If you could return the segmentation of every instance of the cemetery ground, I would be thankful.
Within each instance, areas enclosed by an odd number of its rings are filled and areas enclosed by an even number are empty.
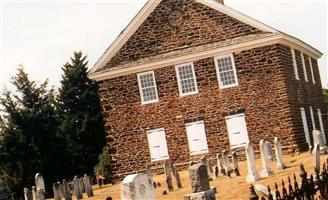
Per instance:
[[[216,199],[232,199],[236,200],[241,199],[245,200],[249,198],[249,185],[246,181],[247,169],[247,165],[246,161],[239,161],[239,167],[241,176],[237,177],[232,173],[232,177],[221,176],[217,179],[212,180],[210,183],[211,186],[215,186],[217,190]],[[276,181],[281,189],[281,181],[283,178],[286,184],[289,175],[292,179],[294,172],[300,184],[299,169],[299,165],[303,163],[308,174],[313,174],[313,163],[312,165],[313,156],[308,153],[303,153],[295,156],[284,155],[283,158],[288,168],[284,170],[275,170],[275,162],[271,162],[271,167],[274,173],[272,176],[261,179],[255,182],[266,185],[270,185],[271,189],[274,189],[274,184]],[[155,182],[160,182],[161,186],[156,190],[157,199],[166,200],[182,199],[185,194],[191,193],[191,186],[190,184],[188,170],[182,170],[184,171],[179,171],[183,188],[178,190],[173,177],[174,192],[169,192],[166,186],[164,174],[156,175],[153,178]],[[112,199],[120,199],[120,192],[121,184],[116,184],[114,185],[104,185],[100,190],[98,186],[94,186],[94,192],[95,196],[89,199],[104,200],[108,196],[112,197]],[[258,157],[256,160],[256,168],[260,174],[262,165],[261,161]],[[321,155],[321,165],[326,159],[326,155]],[[167,195],[161,195],[165,189],[168,193]],[[87,198],[84,193],[84,198]]]

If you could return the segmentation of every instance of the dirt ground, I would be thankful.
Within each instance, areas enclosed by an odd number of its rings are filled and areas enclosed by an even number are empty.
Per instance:
[[[246,183],[247,165],[245,161],[241,161],[239,165],[241,176],[236,177],[232,173],[232,178],[224,177],[220,177],[216,180],[212,180],[210,183],[211,186],[216,186],[217,190],[216,199],[224,200],[226,199],[237,200],[242,199],[244,200],[249,199],[249,184]],[[271,163],[274,174],[273,176],[262,178],[255,183],[262,183],[260,184],[269,185],[273,189],[274,184],[276,181],[280,187],[281,185],[281,179],[284,179],[287,183],[287,178],[295,173],[298,179],[299,184],[300,182],[299,171],[299,167],[300,163],[303,163],[308,174],[313,173],[312,167],[313,168],[312,164],[313,156],[306,153],[300,155],[292,157],[293,156],[284,156],[284,160],[288,167],[287,169],[283,170],[276,170],[274,161]],[[188,171],[187,170],[179,172],[182,181],[183,187],[182,189],[177,189],[173,192],[168,192],[168,195],[162,195],[163,191],[166,190],[165,178],[164,175],[159,175],[154,177],[154,181],[161,183],[161,187],[156,189],[157,199],[162,200],[168,200],[183,199],[184,194],[190,193],[191,189]],[[104,200],[108,196],[112,197],[115,200],[120,198],[120,184],[115,185],[106,185],[99,189],[97,185],[94,189],[95,196],[89,199]],[[260,172],[261,168],[261,162],[258,158],[256,161],[257,170]],[[321,167],[326,158],[326,156],[321,156]],[[174,181],[174,188],[176,186]]]

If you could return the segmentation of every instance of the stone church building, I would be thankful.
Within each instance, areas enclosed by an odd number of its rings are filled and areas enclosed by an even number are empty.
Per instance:
[[[101,57],[90,71],[89,76],[98,83],[108,144],[112,158],[111,165],[115,180],[119,180],[131,172],[144,170],[146,165],[150,163],[155,166],[168,159],[179,165],[184,165],[196,156],[205,154],[213,156],[222,150],[242,147],[249,141],[257,145],[260,139],[273,140],[273,136],[279,136],[285,149],[305,149],[312,144],[312,129],[318,129],[327,134],[327,120],[322,114],[326,113],[324,103],[317,59],[323,54],[313,47],[298,39],[262,23],[226,6],[220,0],[150,0],[145,5]]]

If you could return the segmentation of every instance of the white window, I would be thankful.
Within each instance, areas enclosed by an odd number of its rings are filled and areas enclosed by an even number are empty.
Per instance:
[[[136,76],[138,76],[138,80],[139,88],[141,99],[142,104],[144,104],[156,102],[158,101],[158,97],[156,83],[154,73],[155,72],[151,71],[149,72],[140,73]]]
[[[231,54],[229,55],[217,57],[213,58],[215,59],[216,70],[218,78],[219,84],[220,89],[231,87],[238,86],[238,82],[237,77],[235,65],[233,55]]]
[[[300,108],[302,120],[304,132],[306,141],[307,142],[309,146],[311,146],[309,134],[307,122],[305,110],[304,108]]]
[[[155,129],[147,131],[147,136],[150,153],[151,159],[152,162],[156,161],[169,159],[168,151],[165,134],[164,128],[158,128],[160,129]]]
[[[226,122],[229,139],[231,149],[245,146],[249,141],[248,133],[244,114],[238,114],[234,115],[228,116],[225,118]]]
[[[310,113],[312,125],[313,130],[317,129],[316,128],[314,117],[314,115],[312,107],[310,107]]]
[[[313,70],[312,61],[311,57],[309,55],[309,60],[310,70],[312,78],[312,79],[313,84],[317,83],[315,81],[314,74]]]
[[[294,49],[291,49],[291,51],[293,66],[295,75],[295,79],[299,80],[299,77],[297,64],[296,60],[295,51]]]
[[[305,81],[308,82],[308,79],[306,67],[304,58],[304,54],[302,52],[301,54],[302,64],[304,75]]]
[[[198,89],[197,86],[195,73],[193,63],[187,63],[185,64],[177,65],[176,68],[176,72],[179,90],[180,96],[182,96],[194,94],[198,93]]]
[[[193,155],[207,153],[209,152],[208,149],[207,141],[205,131],[204,123],[203,121],[200,121],[196,122],[188,123],[184,126],[186,126],[187,137],[189,146],[190,154],[191,155]]]
[[[322,117],[321,110],[319,109],[317,109],[317,112],[320,126],[321,132],[323,136],[324,142],[326,144],[325,130],[324,129]]]

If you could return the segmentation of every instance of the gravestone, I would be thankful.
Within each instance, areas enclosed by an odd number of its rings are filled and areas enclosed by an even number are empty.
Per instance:
[[[85,189],[83,181],[83,180],[82,176],[80,179],[79,177],[79,186],[82,193],[82,194],[85,193]]]
[[[146,173],[148,178],[152,181],[152,176],[151,167],[152,166],[148,165],[146,167]]]
[[[222,154],[218,153],[216,157],[217,161],[218,175],[224,175],[225,171],[225,170],[223,166]]]
[[[231,168],[230,165],[229,156],[228,158],[229,154],[227,150],[224,150],[222,153],[223,157],[223,161],[226,175],[230,177]]]
[[[240,176],[238,161],[238,159],[237,154],[234,150],[231,154],[233,166],[233,170],[236,176]]]
[[[147,199],[152,200],[156,199],[156,196],[155,191],[152,185],[153,184],[150,184],[148,180],[149,180],[147,176],[142,174],[132,174],[125,177],[121,185],[121,199],[124,200],[136,200]]]
[[[273,173],[271,169],[270,162],[272,161],[270,161],[268,148],[266,144],[265,140],[261,139],[263,140],[260,140],[260,151],[261,155],[262,169],[262,176],[264,177],[271,176]]]
[[[56,182],[58,183],[53,183],[54,200],[61,200],[62,198],[61,190],[61,186],[60,182]]]
[[[286,166],[283,160],[282,146],[281,145],[280,138],[278,137],[274,137],[274,145],[276,161],[276,168],[279,169],[285,169],[286,167]]]
[[[325,146],[322,133],[318,130],[317,131],[316,129],[312,131],[313,136],[313,140],[314,146],[317,144],[321,145],[320,146],[320,147],[324,147]]]
[[[73,183],[73,192],[74,194],[77,199],[81,199],[83,198],[83,194],[82,194],[80,181],[78,177],[76,176],[74,176]]]
[[[172,180],[172,173],[171,162],[170,164],[169,160],[165,160],[164,167],[164,171],[165,175],[171,177]]]
[[[11,199],[10,196],[10,195],[7,183],[1,180],[0,181],[0,200],[7,200]]]
[[[178,188],[182,188],[182,186],[180,176],[178,171],[175,171],[175,175],[176,183]]]
[[[84,173],[83,182],[85,190],[86,193],[89,198],[93,196],[94,196],[91,182],[90,177],[85,174]]]
[[[24,188],[24,199],[27,200],[32,200],[32,191],[27,188]]]
[[[270,160],[273,161],[275,160],[275,156],[272,149],[272,144],[270,142],[266,141],[265,140],[267,148],[269,157]]]
[[[248,183],[252,183],[259,179],[259,176],[256,170],[255,163],[254,155],[254,151],[252,146],[251,143],[247,143],[247,145],[245,147],[247,161],[248,173],[246,179],[246,180]]]
[[[166,176],[166,181],[165,179],[167,187],[167,189],[170,191],[168,192],[173,192],[174,191],[172,179],[172,176]]]
[[[64,179],[61,186],[61,192],[63,196],[64,199],[66,200],[70,200],[72,199],[71,194],[71,189],[68,182],[67,183],[65,179]]]
[[[314,147],[313,154],[313,167],[316,171],[317,170],[318,173],[320,173],[320,144],[316,144]]]
[[[43,177],[41,173],[37,173],[35,176],[35,181],[36,191],[36,195],[38,200],[45,200],[45,186]]]
[[[207,162],[207,166],[210,178],[211,176],[212,178],[214,173],[213,168],[213,159],[211,158],[209,158]]]
[[[36,186],[32,186],[31,191],[32,189],[32,198],[33,200],[37,200],[37,195]]]

